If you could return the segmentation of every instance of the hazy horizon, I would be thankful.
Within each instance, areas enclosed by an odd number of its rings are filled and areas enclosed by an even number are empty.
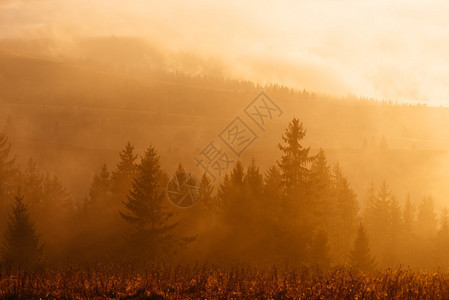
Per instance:
[[[285,1],[245,2],[229,1],[225,3],[201,1],[192,7],[186,0],[169,3],[153,1],[98,1],[59,2],[54,0],[18,1],[9,0],[0,2],[0,39],[49,39],[57,42],[52,47],[54,56],[73,54],[79,41],[89,37],[107,36],[130,37],[147,42],[158,53],[172,53],[166,67],[177,70],[249,80],[261,83],[277,83],[287,86],[340,96],[351,95],[411,103],[422,102],[432,106],[449,106],[449,89],[446,84],[448,62],[444,56],[449,46],[449,33],[446,29],[449,6],[440,1],[422,2],[386,1],[369,2],[363,1]],[[189,57],[189,63],[185,63],[182,57]]]

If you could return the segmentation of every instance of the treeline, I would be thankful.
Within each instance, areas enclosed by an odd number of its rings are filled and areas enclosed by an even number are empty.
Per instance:
[[[202,192],[199,201],[192,209],[180,210],[169,204],[166,191],[169,176],[163,171],[157,151],[151,145],[139,159],[132,144],[128,143],[119,154],[119,161],[111,171],[105,164],[94,175],[88,194],[82,203],[74,202],[59,180],[38,170],[33,159],[20,170],[16,165],[6,136],[0,136],[0,213],[2,230],[5,234],[1,255],[3,266],[25,265],[37,263],[78,262],[121,262],[140,263],[182,260],[204,260],[224,264],[241,261],[263,266],[285,263],[327,270],[334,266],[349,265],[362,269],[384,268],[405,265],[416,268],[449,268],[449,216],[445,209],[438,215],[431,197],[425,197],[415,206],[409,196],[401,206],[385,182],[378,186],[371,184],[363,198],[365,210],[361,210],[359,200],[339,164],[330,166],[322,149],[314,155],[301,143],[306,133],[302,123],[296,117],[290,123],[282,136],[279,161],[263,174],[254,159],[246,167],[238,161],[215,190],[206,174],[201,177]],[[175,174],[180,181],[187,175],[181,163]]]

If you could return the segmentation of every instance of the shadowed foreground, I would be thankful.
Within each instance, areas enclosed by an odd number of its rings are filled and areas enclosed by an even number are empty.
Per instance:
[[[68,267],[62,269],[52,268],[25,272],[21,271],[3,273],[0,278],[0,298],[77,298],[172,299],[205,299],[218,298],[222,299],[265,298],[283,299],[314,298],[366,298],[370,299],[389,298],[421,298],[432,299],[449,297],[449,275],[442,273],[418,273],[407,270],[377,272],[371,274],[340,268],[325,274],[318,274],[309,270],[285,269],[274,268],[266,272],[248,267],[233,267],[229,269],[211,266],[185,265],[176,267],[158,266],[150,266],[138,269],[133,267],[117,266],[112,267],[98,266],[94,268]]]

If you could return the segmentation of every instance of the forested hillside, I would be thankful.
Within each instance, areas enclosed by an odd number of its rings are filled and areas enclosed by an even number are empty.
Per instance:
[[[274,120],[263,134],[242,156],[247,162],[253,156],[261,161],[261,166],[264,170],[277,159],[275,145],[271,141],[277,140],[284,124],[294,116],[302,120],[309,131],[306,140],[315,153],[321,147],[326,150],[331,162],[339,161],[345,168],[359,196],[365,195],[366,180],[389,181],[402,198],[409,192],[421,196],[432,193],[439,204],[449,191],[443,182],[437,181],[449,161],[446,152],[449,148],[449,134],[446,130],[449,121],[447,109],[422,106],[396,105],[388,101],[380,102],[352,97],[337,98],[306,91],[296,91],[278,86],[258,86],[248,82],[157,71],[128,70],[100,67],[98,63],[83,61],[81,65],[33,57],[3,50],[0,55],[0,106],[0,122],[14,145],[20,162],[25,162],[31,156],[43,167],[59,175],[68,186],[74,198],[83,198],[87,191],[85,172],[92,174],[92,166],[114,162],[116,151],[128,141],[133,141],[138,152],[142,152],[149,141],[161,150],[167,171],[173,172],[178,162],[183,162],[192,172],[195,167],[193,157],[235,117],[242,112],[246,105],[263,89],[285,111],[281,118]],[[71,168],[67,169],[60,161],[71,162]]]

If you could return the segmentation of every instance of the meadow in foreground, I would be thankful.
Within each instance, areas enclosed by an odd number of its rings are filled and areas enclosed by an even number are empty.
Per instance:
[[[112,266],[98,265],[94,267],[76,266],[57,268],[43,268],[30,271],[3,271],[0,277],[0,298],[12,298],[32,299],[44,298],[87,299],[103,298],[148,299],[322,299],[326,298],[345,299],[434,299],[449,298],[449,275],[445,273],[416,272],[406,269],[390,270],[366,273],[346,268],[338,268],[326,273],[315,272],[309,269],[279,268],[274,267],[268,270],[256,269],[248,266],[238,265],[227,268],[204,265],[180,265],[176,266],[154,265],[143,267],[136,267],[128,265]]]

